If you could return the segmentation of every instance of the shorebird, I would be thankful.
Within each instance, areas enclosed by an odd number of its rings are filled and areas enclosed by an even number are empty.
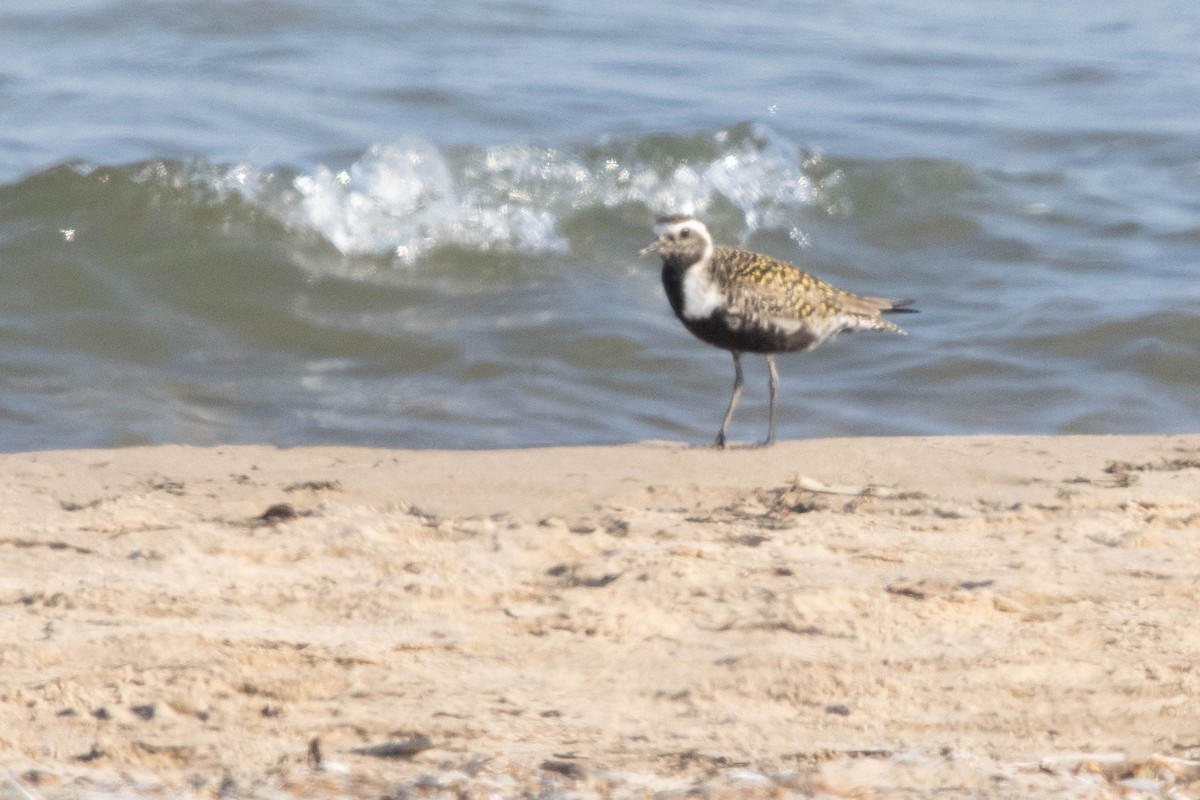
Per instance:
[[[673,311],[686,328],[700,340],[733,353],[735,379],[731,398],[716,440],[717,447],[726,447],[728,427],[743,390],[742,352],[765,354],[770,370],[770,405],[768,435],[762,446],[774,444],[778,381],[775,353],[809,351],[843,331],[880,330],[901,334],[906,332],[880,315],[890,312],[913,312],[911,301],[856,295],[831,286],[794,265],[766,255],[715,244],[705,224],[690,215],[660,217],[654,229],[656,240],[640,252],[642,256],[656,252],[662,259],[662,282]]]

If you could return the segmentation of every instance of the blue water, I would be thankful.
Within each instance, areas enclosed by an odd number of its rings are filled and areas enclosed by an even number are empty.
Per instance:
[[[903,319],[910,336],[847,335],[811,354],[782,358],[781,436],[997,432],[1168,432],[1200,429],[1200,8],[1193,4],[936,2],[824,3],[428,3],[170,0],[5,3],[0,17],[0,450],[179,442],[481,447],[623,442],[657,437],[707,443],[716,432],[733,377],[729,356],[694,341],[669,314],[653,260],[636,256],[659,212],[699,213],[722,240],[795,261],[844,289],[916,299],[923,313]],[[765,367],[752,362],[733,435],[758,439],[765,429]]]

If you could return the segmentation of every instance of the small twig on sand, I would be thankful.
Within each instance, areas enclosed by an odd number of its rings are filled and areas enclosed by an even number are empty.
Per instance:
[[[887,487],[872,485],[863,486],[851,485],[830,485],[806,476],[799,476],[794,483],[795,487],[808,492],[843,495],[877,497],[889,497],[896,494],[895,490]]]

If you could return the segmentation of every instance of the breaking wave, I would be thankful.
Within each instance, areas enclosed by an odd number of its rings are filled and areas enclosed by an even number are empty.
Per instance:
[[[439,247],[562,253],[570,247],[561,224],[575,214],[632,205],[642,206],[651,213],[707,213],[719,206],[738,216],[747,233],[765,227],[790,225],[796,208],[812,203],[821,189],[839,179],[836,170],[815,181],[811,170],[819,160],[762,125],[745,124],[722,130],[688,136],[665,135],[587,145],[572,150],[528,144],[443,148],[421,138],[374,145],[348,166],[321,164],[305,171],[248,164],[222,165],[157,161],[122,167],[68,165],[78,178],[106,182],[115,176],[156,195],[164,190],[201,210],[238,198],[297,233],[316,234],[345,255],[388,255],[408,263]],[[27,181],[44,182],[46,172]]]

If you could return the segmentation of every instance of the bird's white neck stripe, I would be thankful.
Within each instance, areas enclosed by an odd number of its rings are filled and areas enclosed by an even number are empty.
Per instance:
[[[682,314],[687,319],[702,319],[710,316],[726,303],[720,288],[713,279],[711,272],[713,248],[709,241],[704,257],[684,271],[682,282]]]

